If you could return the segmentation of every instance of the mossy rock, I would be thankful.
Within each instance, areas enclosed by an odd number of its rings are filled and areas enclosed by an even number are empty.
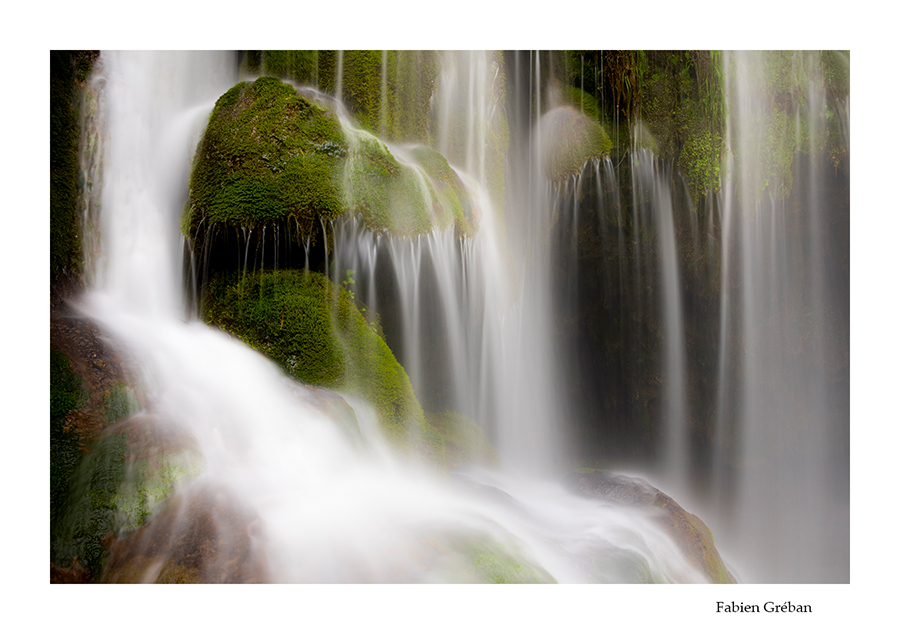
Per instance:
[[[169,496],[156,514],[135,531],[119,534],[110,541],[109,556],[100,581],[104,583],[152,583],[175,584],[214,583],[260,583],[268,580],[264,559],[259,547],[260,523],[257,514],[242,503],[224,487],[198,481]]]
[[[217,100],[195,158],[190,181],[190,195],[182,227],[197,253],[203,248],[204,236],[216,227],[250,230],[271,225],[295,228],[299,243],[315,233],[321,222],[348,213],[360,215],[370,228],[400,235],[417,234],[455,221],[469,230],[471,209],[457,176],[454,182],[444,159],[429,157],[422,167],[400,161],[381,140],[365,130],[344,129],[332,111],[307,99],[290,85],[272,77],[262,77],[252,82],[240,82]],[[431,168],[442,161],[445,167]]]
[[[545,175],[552,180],[560,181],[579,173],[588,161],[608,156],[612,143],[602,126],[587,116],[582,114],[572,106],[562,106],[553,109],[541,118],[542,148],[542,163]]]
[[[473,581],[481,583],[504,584],[526,584],[555,583],[555,579],[543,568],[531,562],[521,554],[501,544],[486,542],[472,552],[472,564],[475,577]]]
[[[150,518],[179,483],[197,475],[202,471],[203,461],[190,439],[158,424],[150,417],[143,415],[132,417],[108,428],[87,449],[71,476],[65,502],[51,533],[51,563],[63,568],[77,562],[87,570],[94,579],[99,578],[107,559],[110,540],[138,529]]]
[[[201,224],[253,228],[290,219],[305,233],[309,234],[318,218],[334,218],[343,212],[341,192],[344,158],[348,150],[347,141],[339,122],[332,113],[301,96],[292,86],[272,77],[262,77],[251,83],[241,81],[217,100],[197,153],[190,180],[189,210],[184,227],[187,234],[194,236]]]
[[[79,173],[79,156],[80,120],[79,111],[80,97],[94,62],[100,54],[96,51],[50,51],[50,267],[51,281],[56,282],[63,278],[80,276],[82,266],[82,230],[79,217],[79,201],[82,186]]]
[[[410,155],[424,171],[430,180],[437,198],[434,212],[435,225],[441,228],[453,223],[462,234],[471,235],[476,231],[479,212],[473,204],[470,193],[460,177],[451,167],[444,156],[427,146],[417,146],[410,151]]]
[[[497,466],[499,462],[498,455],[483,430],[475,421],[461,413],[450,411],[446,411],[438,413],[425,413],[425,420],[440,436],[443,440],[444,454],[447,466],[451,468],[466,465]]]
[[[439,67],[439,53],[435,51],[417,51],[413,50],[393,51],[372,50],[310,51],[269,50],[265,51],[247,51],[243,61],[243,69],[249,73],[279,77],[314,86],[333,95],[340,93],[342,102],[358,127],[391,141],[424,142],[428,140],[431,101],[437,82]],[[341,85],[337,86],[337,71],[340,64],[342,72]]]
[[[377,332],[374,322],[370,323],[354,303],[349,291],[342,286],[336,287],[320,273],[296,270],[271,271],[215,276],[209,284],[204,319],[230,333],[280,364],[288,374],[306,383],[336,389],[362,397],[374,407],[386,436],[396,444],[422,454],[433,464],[443,465],[443,446],[440,436],[424,422],[424,416],[405,371]]]
[[[584,495],[625,506],[661,509],[657,522],[674,541],[688,561],[712,583],[736,583],[735,579],[728,570],[716,549],[711,531],[699,518],[685,510],[671,498],[641,479],[621,475],[606,471],[586,469],[571,473],[565,479],[565,483],[572,489]]]
[[[349,147],[343,181],[343,205],[347,211],[361,216],[368,227],[378,230],[386,230],[396,235],[409,235],[431,230],[436,215],[441,215],[434,204],[437,196],[433,186],[425,174],[397,160],[384,143],[370,133],[358,130],[348,131]]]
[[[413,555],[418,570],[412,572],[417,577],[422,570],[429,581],[441,583],[528,584],[557,583],[552,575],[539,564],[531,553],[530,548],[511,535],[501,531],[490,533],[475,527],[469,529],[426,531],[419,536],[420,544]]]
[[[587,92],[571,85],[564,84],[560,90],[560,95],[561,99],[565,104],[573,107],[586,116],[600,123],[602,115],[599,104],[594,96]]]
[[[87,389],[80,377],[71,370],[68,357],[51,347],[50,354],[50,496],[51,534],[63,511],[70,479],[81,457],[81,441],[76,432],[66,427],[66,416],[86,403],[87,399]]]

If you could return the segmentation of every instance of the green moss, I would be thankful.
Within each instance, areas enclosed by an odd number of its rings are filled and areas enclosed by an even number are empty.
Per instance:
[[[302,97],[289,85],[271,77],[262,77],[252,83],[240,82],[221,97],[212,111],[207,129],[196,156],[190,182],[189,214],[185,224],[186,231],[193,236],[202,222],[208,227],[215,224],[249,228],[290,219],[305,233],[310,233],[317,217],[334,218],[342,212],[340,191],[343,159],[347,151],[347,143],[338,121],[333,115]]]
[[[561,106],[545,114],[541,123],[543,144],[543,168],[548,177],[554,180],[561,180],[578,173],[588,161],[608,156],[612,143],[604,128],[599,123],[578,112],[573,106]]]
[[[425,172],[430,180],[437,198],[434,216],[435,224],[440,227],[444,227],[451,223],[455,223],[460,232],[467,235],[474,233],[475,227],[475,219],[469,193],[459,176],[450,166],[446,159],[439,153],[426,146],[417,146],[411,152],[412,157]]]
[[[821,63],[826,92],[830,101],[845,99],[849,96],[850,86],[850,51],[821,51]]]
[[[405,372],[388,347],[354,304],[346,288],[335,288],[328,279],[317,273],[292,270],[280,270],[245,275],[217,276],[210,283],[207,295],[205,320],[231,333],[277,362],[291,375],[307,383],[343,390],[363,397],[373,406],[389,439],[400,445],[410,446],[441,463],[443,458],[439,437],[423,424],[424,416]]]
[[[841,124],[841,112],[845,107],[849,92],[849,57],[841,52],[831,51],[814,52],[770,51],[763,56],[761,88],[769,101],[770,109],[763,124],[765,131],[761,146],[762,190],[771,187],[776,195],[787,199],[793,188],[792,167],[795,154],[811,152],[826,155],[837,168],[849,153],[849,140]],[[811,90],[825,94],[824,121],[818,120],[823,111],[810,111],[809,94]],[[811,137],[810,127],[820,128],[824,123],[824,133]]]
[[[82,267],[81,246],[81,231],[78,209],[80,193],[78,149],[80,133],[79,124],[79,98],[81,89],[98,54],[94,51],[50,51],[50,268],[51,280],[64,276],[79,276]]]
[[[407,142],[423,142],[429,138],[429,118],[431,110],[431,102],[436,88],[439,69],[439,59],[437,51],[390,51],[388,57],[389,114],[390,127],[386,131],[387,137],[393,140]]]
[[[458,412],[446,411],[438,413],[425,413],[425,419],[429,426],[436,431],[442,440],[445,459],[448,467],[473,464],[478,465],[497,466],[499,459],[496,452],[483,430],[474,420]]]
[[[107,422],[112,423],[124,418],[138,409],[135,399],[131,390],[126,384],[120,382],[113,385],[113,387],[103,395],[103,400]]]
[[[574,107],[583,114],[598,122],[601,122],[601,111],[596,99],[594,96],[572,85],[564,85],[561,90],[562,94],[562,98],[565,103]]]
[[[127,441],[122,434],[112,434],[104,437],[94,445],[93,450],[84,456],[73,475],[64,510],[51,535],[51,562],[66,567],[76,560],[96,577],[101,571],[107,554],[103,541],[116,530],[116,509],[114,501],[117,488],[125,473]]]
[[[80,378],[71,370],[67,357],[51,347],[50,352],[50,495],[51,537],[55,532],[57,523],[63,511],[70,479],[81,457],[80,440],[77,435],[65,429],[65,419],[69,412],[83,406],[87,400],[86,388]],[[72,560],[61,563],[68,565]]]
[[[356,51],[342,51],[342,82],[341,99],[347,109],[353,114],[356,121],[362,128],[373,133],[388,132],[382,128],[382,119],[388,120],[388,113],[381,110],[388,105],[381,97],[383,68],[381,51],[354,50]]]
[[[203,460],[192,447],[176,444],[163,446],[146,419],[133,424],[125,423],[109,428],[88,449],[72,474],[63,510],[51,533],[51,562],[66,567],[76,560],[96,578],[101,574],[108,555],[107,547],[112,536],[133,531],[145,523],[179,482],[197,475],[202,471]]]
[[[473,568],[479,582],[498,584],[518,584],[555,583],[554,579],[544,570],[530,565],[521,553],[511,553],[504,545],[495,543],[485,543],[473,553],[472,562]]]
[[[679,159],[678,165],[687,180],[695,201],[702,194],[719,191],[721,184],[721,175],[722,153],[724,148],[722,136],[715,131],[698,129],[695,133],[686,137]]]
[[[423,142],[428,139],[431,101],[437,82],[439,60],[437,51],[395,51],[365,50],[324,51],[249,51],[243,60],[247,72],[286,78],[318,87],[334,95],[338,93],[338,65],[342,73],[340,91],[342,101],[358,127],[390,141]]]
[[[271,76],[286,78],[307,84],[316,84],[319,72],[318,51],[304,51],[270,50],[268,51],[258,51],[246,57],[246,63],[248,72]]]
[[[249,229],[280,223],[298,227],[301,238],[311,234],[320,219],[331,219],[347,211],[360,214],[370,227],[405,235],[430,230],[437,197],[434,186],[415,169],[398,161],[383,142],[365,131],[349,131],[346,136],[335,116],[299,95],[290,85],[272,77],[262,77],[252,83],[242,82],[223,94],[214,108],[192,172],[189,211],[182,230],[194,239],[194,250],[202,249],[203,233],[215,226]]]
[[[368,226],[375,229],[386,229],[395,234],[414,234],[429,230],[432,226],[432,217],[435,212],[433,202],[436,196],[432,184],[413,168],[399,162],[382,142],[371,134],[361,131],[349,132],[349,149],[344,177],[344,205],[347,211],[361,215]]]
[[[137,455],[131,454],[124,476],[117,489],[112,501],[116,510],[117,531],[132,531],[143,525],[155,512],[172,491],[177,483],[198,476],[203,470],[203,461],[196,453],[186,449],[174,451],[151,447]]]

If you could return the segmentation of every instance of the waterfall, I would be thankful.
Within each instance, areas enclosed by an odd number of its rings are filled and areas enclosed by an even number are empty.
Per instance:
[[[735,498],[734,542],[744,544],[747,570],[766,569],[773,579],[787,581],[846,580],[849,561],[849,395],[843,387],[830,388],[826,368],[848,354],[849,285],[839,267],[833,230],[825,224],[839,217],[834,204],[823,198],[827,173],[835,170],[814,157],[826,131],[825,95],[819,53],[790,53],[790,72],[803,87],[804,99],[793,104],[795,120],[781,116],[763,86],[767,66],[779,54],[742,52],[726,55],[729,164],[723,194],[723,265],[721,305],[720,399],[725,399],[726,384],[737,381],[730,402],[719,402],[720,430],[732,416],[737,467],[736,484],[720,491],[722,496]],[[786,153],[801,167],[792,173],[778,169],[778,158]],[[787,200],[778,194],[783,187],[793,192]],[[809,127],[801,137],[801,119]]]
[[[351,217],[321,228],[334,235],[335,277],[352,270],[371,311],[387,306],[376,288],[382,262],[391,261],[403,315],[403,358],[412,376],[418,376],[423,278],[431,277],[430,299],[446,317],[442,328],[450,345],[451,402],[493,427],[502,453],[512,456],[509,470],[476,469],[450,480],[395,452],[381,434],[373,408],[360,399],[307,387],[287,378],[272,362],[233,338],[190,317],[182,288],[182,241],[177,230],[186,199],[190,160],[215,99],[236,80],[228,55],[200,54],[102,53],[100,69],[105,130],[101,252],[85,301],[88,311],[132,357],[139,368],[143,408],[131,424],[170,432],[182,440],[193,477],[177,484],[162,513],[142,528],[132,564],[112,556],[108,580],[123,578],[132,566],[141,566],[137,579],[150,581],[178,572],[166,567],[199,507],[222,544],[221,558],[205,562],[207,577],[217,581],[243,579],[285,582],[542,581],[655,581],[700,582],[706,579],[659,524],[658,510],[614,505],[575,495],[546,475],[557,457],[553,435],[556,363],[543,332],[549,329],[547,218],[540,217],[550,189],[542,183],[513,198],[505,213],[527,227],[505,246],[483,178],[465,171],[483,172],[485,162],[477,148],[466,148],[461,168],[482,214],[477,237],[459,240],[451,231],[435,231],[410,239],[392,239],[366,232]],[[477,84],[493,81],[482,58],[460,75],[484,124],[495,114]],[[528,158],[515,167],[521,177],[535,176],[539,161]],[[465,138],[474,145],[484,144],[477,129]],[[540,147],[539,136],[525,141]]]
[[[222,547],[201,566],[206,581],[339,582],[705,582],[713,576],[661,522],[669,498],[629,477],[646,477],[710,525],[721,553],[746,582],[843,582],[849,577],[849,97],[835,97],[833,69],[850,63],[841,54],[812,52],[727,53],[721,56],[722,130],[721,188],[698,193],[683,159],[695,150],[680,136],[669,147],[636,106],[622,122],[605,97],[631,58],[573,53],[572,70],[551,52],[338,52],[320,57],[335,96],[292,82],[301,95],[333,112],[344,143],[335,182],[346,213],[243,226],[220,224],[183,236],[192,162],[216,101],[241,79],[231,53],[103,52],[95,69],[83,114],[85,293],[80,304],[133,364],[137,375],[135,412],[115,427],[158,439],[148,454],[178,476],[171,488],[153,498],[143,525],[122,509],[102,581],[179,579],[183,540],[201,525]],[[260,352],[207,322],[203,293],[217,274],[212,256],[262,299],[264,275],[288,273],[331,289],[334,306],[345,294],[364,328],[396,361],[419,412],[407,416],[411,445],[401,450],[374,399],[303,384]],[[437,469],[415,451],[442,415],[464,418],[489,440],[498,462]],[[562,175],[548,166],[566,119],[603,126],[617,143]],[[388,219],[380,229],[365,213],[375,199],[362,175],[373,156],[401,183],[380,192]],[[700,88],[701,68],[667,58],[694,70],[679,79],[684,99]],[[653,76],[643,75],[648,111]]]

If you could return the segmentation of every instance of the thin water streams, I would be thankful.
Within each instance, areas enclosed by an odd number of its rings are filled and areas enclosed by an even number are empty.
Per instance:
[[[338,286],[351,276],[369,315],[390,316],[384,333],[427,411],[458,411],[479,422],[500,453],[502,470],[472,469],[449,479],[392,452],[368,403],[346,396],[353,416],[325,413],[337,397],[299,385],[253,350],[197,321],[183,301],[182,240],[179,231],[192,155],[214,101],[238,79],[230,54],[103,53],[98,73],[103,155],[101,235],[86,305],[140,363],[148,416],[178,427],[195,440],[203,472],[177,491],[187,497],[212,489],[236,501],[255,564],[271,582],[487,581],[501,568],[516,581],[704,581],[647,509],[608,505],[574,495],[557,482],[580,445],[575,430],[594,430],[589,445],[605,466],[641,471],[705,520],[746,581],[844,580],[849,571],[845,403],[823,371],[843,353],[843,286],[828,252],[821,167],[808,161],[802,192],[787,202],[759,189],[766,110],[753,55],[726,56],[729,109],[727,166],[717,214],[693,211],[673,166],[644,149],[619,162],[596,160],[565,184],[551,184],[543,173],[541,120],[547,96],[540,55],[525,53],[505,57],[511,97],[502,100],[500,57],[480,52],[443,53],[433,105],[434,143],[470,191],[478,231],[467,237],[448,227],[405,238],[369,230],[355,216],[321,224],[334,249],[325,253],[324,270]],[[824,95],[811,78],[806,144],[824,138]],[[496,164],[490,146],[509,122],[509,150],[502,161],[507,195],[490,190]],[[700,298],[717,310],[698,318],[696,278],[719,280],[718,296]],[[380,128],[388,128],[386,92],[388,55],[383,53]],[[703,424],[712,430],[711,455],[701,456],[697,437]],[[686,252],[721,262],[717,279]],[[630,406],[640,385],[650,385],[641,412]],[[350,139],[366,135],[338,108]],[[583,315],[601,315],[610,328],[598,333]],[[797,54],[796,67],[814,76],[814,62]],[[343,54],[338,53],[336,90],[340,99]],[[430,196],[423,172],[415,171],[424,197]],[[406,148],[388,146],[402,163]]]
[[[513,580],[602,581],[702,581],[705,577],[689,564],[649,510],[614,507],[568,493],[561,485],[507,472],[473,472],[453,482],[394,455],[382,438],[370,406],[350,398],[354,424],[323,413],[317,393],[286,378],[270,361],[228,336],[186,316],[182,300],[178,222],[183,206],[191,154],[215,99],[235,81],[232,60],[226,55],[127,53],[103,53],[101,64],[106,140],[101,251],[95,283],[85,299],[91,313],[138,360],[148,415],[184,431],[194,440],[202,473],[179,486],[178,494],[189,497],[211,490],[232,500],[247,522],[250,556],[267,580],[285,582],[489,581],[500,573]],[[425,250],[431,258],[453,336],[468,340],[464,352],[452,359],[455,399],[470,393],[478,378],[467,374],[475,365],[501,393],[493,407],[500,410],[517,399],[520,406],[500,415],[500,441],[514,446],[513,454],[537,461],[532,449],[548,444],[546,423],[517,450],[510,427],[517,419],[550,418],[537,369],[545,359],[541,341],[523,342],[545,323],[529,323],[546,298],[529,290],[546,286],[535,279],[542,262],[534,258],[514,289],[497,279],[502,259],[492,240],[490,203],[482,200],[482,230],[473,244],[461,244],[448,234],[434,233],[386,249],[348,224],[338,226],[337,260],[351,252],[360,279],[374,280],[374,269],[389,252],[402,287],[415,291]],[[415,296],[405,298],[409,337],[416,338]],[[157,552],[142,578],[153,581],[167,554]],[[476,308],[460,286],[499,306]],[[525,243],[532,259],[539,245]],[[480,309],[481,325],[469,318]],[[381,305],[371,290],[370,306]]]

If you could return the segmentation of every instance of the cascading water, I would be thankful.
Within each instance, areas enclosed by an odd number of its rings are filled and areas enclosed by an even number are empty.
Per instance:
[[[726,54],[723,66],[728,113],[723,188],[697,211],[674,164],[642,146],[654,141],[640,120],[633,124],[634,144],[619,157],[595,159],[562,181],[547,177],[547,158],[562,124],[590,111],[586,92],[571,106],[561,99],[550,57],[534,53],[441,52],[429,126],[400,121],[401,86],[425,58],[378,52],[377,115],[369,124],[383,139],[357,128],[340,101],[348,74],[359,74],[360,52],[345,51],[333,58],[337,101],[307,87],[302,91],[337,112],[349,142],[348,166],[382,142],[410,178],[392,207],[426,207],[437,227],[442,198],[422,166],[423,147],[402,145],[416,124],[428,128],[430,144],[449,161],[453,180],[468,192],[465,212],[475,230],[465,234],[453,226],[405,235],[370,229],[353,214],[317,224],[318,246],[301,241],[308,280],[311,252],[336,288],[352,289],[365,309],[366,325],[383,332],[426,411],[462,413],[481,425],[499,452],[502,471],[471,467],[447,477],[401,455],[384,439],[374,407],[361,399],[299,384],[250,348],[196,320],[197,299],[184,300],[183,281],[206,285],[205,262],[183,273],[184,240],[179,233],[193,153],[215,100],[238,80],[236,59],[226,54],[103,53],[96,76],[102,169],[92,174],[87,311],[121,344],[141,369],[141,410],[128,423],[171,439],[183,477],[146,526],[114,549],[105,581],[172,579],[186,534],[197,529],[199,507],[222,547],[203,569],[204,580],[347,582],[486,581],[708,581],[650,509],[577,497],[557,482],[573,457],[583,464],[647,474],[703,516],[746,581],[842,581],[849,575],[848,398],[843,370],[849,350],[846,267],[840,262],[843,209],[824,192],[842,188],[837,168],[813,158],[835,128],[849,146],[849,99],[829,108],[816,55],[791,54],[790,78],[803,88],[776,104],[764,84],[768,59],[765,54]],[[290,260],[290,226],[262,226],[238,237],[233,257],[243,277]],[[347,170],[342,192],[351,204],[367,196]],[[601,479],[614,500],[645,495]],[[600,63],[594,79],[621,72]]]
[[[726,55],[730,163],[723,196],[723,245],[722,340],[740,336],[743,345],[721,347],[722,386],[735,380],[731,404],[719,402],[720,427],[729,416],[735,420],[737,484],[720,490],[719,496],[735,498],[732,530],[750,572],[780,581],[846,581],[849,573],[849,377],[836,378],[836,371],[849,357],[849,282],[841,254],[847,252],[839,237],[843,213],[839,197],[828,201],[824,193],[838,174],[818,153],[826,134],[825,84],[819,53],[738,53]],[[793,119],[778,109],[763,84],[779,55],[788,55],[789,74],[801,88],[793,99]],[[847,122],[838,121],[838,132],[849,145]],[[798,168],[784,170],[783,156],[792,156]]]
[[[179,574],[170,567],[187,531],[198,529],[197,508],[203,508],[220,556],[204,562],[204,579],[332,582],[391,581],[705,581],[660,524],[657,510],[602,503],[570,493],[560,485],[495,471],[471,471],[466,479],[450,481],[396,455],[381,437],[373,410],[365,402],[346,396],[353,413],[334,414],[338,396],[296,384],[262,356],[228,336],[186,316],[179,267],[182,257],[178,223],[186,196],[190,157],[215,98],[234,82],[234,64],[228,55],[104,53],[101,58],[103,112],[106,116],[101,253],[93,286],[86,295],[87,310],[135,359],[141,371],[142,411],[130,423],[175,434],[193,476],[176,485],[164,511],[145,526],[140,538],[112,554],[107,579],[151,580]],[[372,310],[384,304],[375,291],[376,267],[390,256],[400,286],[415,292],[427,255],[453,346],[451,399],[462,409],[496,421],[500,447],[520,470],[540,473],[552,451],[553,356],[541,334],[547,326],[548,283],[540,277],[548,259],[539,232],[522,231],[509,251],[523,270],[513,274],[497,237],[490,200],[476,196],[481,216],[478,238],[460,241],[450,233],[433,232],[405,243],[364,232],[348,220],[334,225],[337,271],[354,268]],[[546,192],[520,209],[523,224],[535,222]],[[413,296],[400,301],[414,332],[418,307]]]

